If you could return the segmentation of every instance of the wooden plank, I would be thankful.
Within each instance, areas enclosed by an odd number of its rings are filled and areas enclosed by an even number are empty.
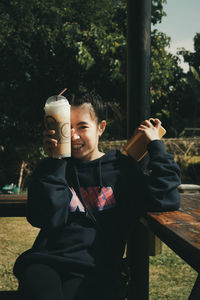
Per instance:
[[[151,231],[149,227],[148,228],[149,232],[148,233],[148,246],[149,250],[148,255],[150,256],[154,256],[158,255],[162,253],[162,241]]]
[[[170,222],[166,223],[160,223],[158,219],[151,217],[153,216],[148,216],[148,223],[153,232],[165,243],[191,266],[198,272],[200,269],[200,228],[197,222],[191,226],[190,222],[184,224],[181,222],[176,221],[176,223]]]
[[[192,227],[192,225],[197,223],[198,224],[200,220],[199,215],[200,214],[196,214],[196,211],[191,212],[187,212],[180,210],[179,211],[160,213],[153,213],[147,214],[151,216],[151,218],[156,220],[161,225],[166,226],[170,224],[190,224]]]
[[[139,221],[141,223],[145,226],[146,226],[148,233],[148,240],[146,241],[148,246],[149,256],[154,256],[158,255],[162,253],[162,242],[152,231],[148,225],[147,220],[146,221],[145,217],[141,217]]]
[[[16,194],[0,194],[0,202],[3,201],[12,201],[23,200],[21,201],[27,200],[27,194],[18,195]]]

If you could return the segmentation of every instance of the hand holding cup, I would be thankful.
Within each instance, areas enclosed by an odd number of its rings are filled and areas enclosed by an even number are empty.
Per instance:
[[[44,107],[45,113],[44,121],[46,129],[43,134],[44,135],[43,142],[44,148],[46,152],[50,157],[55,158],[62,158],[71,156],[71,136],[70,113],[70,106],[68,100],[64,96],[58,95],[49,97],[46,102]]]
[[[46,153],[49,157],[53,157],[53,148],[56,147],[57,147],[57,140],[53,138],[54,133],[55,135],[55,130],[44,130],[43,133],[43,148]]]

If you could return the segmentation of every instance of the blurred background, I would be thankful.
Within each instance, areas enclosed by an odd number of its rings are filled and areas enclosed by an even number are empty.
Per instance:
[[[68,88],[65,96],[70,100],[72,95],[94,90],[101,95],[103,101],[110,104],[105,112],[108,123],[108,129],[103,137],[104,141],[124,141],[126,137],[126,45],[127,23],[126,0],[83,1],[77,0],[8,0],[2,0],[0,4],[0,154],[0,189],[6,184],[13,183],[23,189],[27,186],[29,177],[37,161],[45,155],[42,148],[43,114],[43,109],[45,101],[48,97],[59,93],[64,87]],[[199,162],[200,106],[200,22],[197,16],[200,8],[199,0],[167,0],[152,0],[151,63],[151,116],[160,118],[167,131],[165,139],[174,139],[170,146],[170,150],[177,155],[177,161],[183,162],[182,158],[183,154],[186,162],[183,168],[188,169],[188,165],[193,171],[193,177],[185,180],[199,183],[197,166]]]

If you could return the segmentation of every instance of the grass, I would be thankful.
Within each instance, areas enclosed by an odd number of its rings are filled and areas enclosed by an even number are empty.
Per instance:
[[[25,218],[19,218],[0,218],[0,238],[1,242],[0,247],[0,262],[1,260],[0,269],[0,290],[16,290],[18,285],[16,279],[12,273],[13,266],[16,259],[21,253],[30,248],[37,234],[38,229],[34,228],[28,224]]]
[[[150,258],[150,300],[187,300],[197,275],[197,273],[179,257],[164,244],[162,254]],[[12,271],[13,266],[16,259],[22,252],[31,247],[32,244],[39,230],[28,224],[25,218],[0,218],[0,238],[1,242],[0,247],[0,291],[11,290],[17,290],[17,279],[13,276]]]
[[[163,250],[161,254],[155,257],[150,257],[150,300],[159,300],[163,299],[170,300],[187,300],[195,281],[197,276],[197,272],[196,272],[178,256],[169,248],[165,245],[163,245]]]

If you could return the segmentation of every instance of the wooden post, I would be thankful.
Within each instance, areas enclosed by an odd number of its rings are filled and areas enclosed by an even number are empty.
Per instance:
[[[139,124],[143,120],[150,117],[150,56],[151,34],[151,0],[127,0],[127,13],[128,17],[127,24],[128,22],[127,39],[127,139],[132,135],[134,130]]]
[[[151,30],[151,0],[127,0],[128,29],[127,32],[127,140],[133,133],[135,128],[139,125],[141,121],[150,117],[150,52]],[[133,300],[137,299],[142,300],[149,300],[149,266],[148,237],[148,230],[144,224],[138,222],[137,228],[134,228],[133,236],[131,236],[128,246],[128,253],[130,267],[131,279],[129,287],[129,292],[128,299]]]

